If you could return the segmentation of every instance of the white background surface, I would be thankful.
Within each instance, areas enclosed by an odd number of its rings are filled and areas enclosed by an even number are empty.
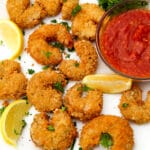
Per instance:
[[[13,147],[4,142],[0,134],[0,150],[16,150],[14,149],[21,150],[38,150],[41,148],[36,147],[32,141],[30,137],[30,125],[32,121],[33,117],[36,112],[34,108],[31,108],[30,113],[33,115],[30,115],[26,118],[25,119],[27,123],[28,123],[21,136],[19,140],[16,148]],[[149,123],[142,125],[137,125],[133,123],[130,123],[133,129],[134,133],[135,144],[133,150],[150,150],[150,141],[149,143],[150,137],[150,123]],[[114,115],[121,116],[118,106],[120,97],[120,94],[113,94],[115,95],[108,94],[104,94],[103,97],[104,104],[103,107],[102,114],[110,114]],[[27,75],[28,79],[32,76],[27,74],[27,70],[30,68],[34,69],[37,72],[42,70],[41,68],[42,66],[37,64],[26,52],[23,52],[23,53],[21,57],[21,64],[23,72]],[[5,19],[9,18],[6,8],[6,0],[0,0],[0,19]],[[99,61],[99,66],[97,70],[97,73],[111,73],[111,72],[108,67],[106,67],[104,63],[100,60]],[[150,82],[145,82],[143,83],[139,83],[141,88],[143,89],[143,100],[146,96],[146,92],[150,89]],[[27,40],[29,35],[34,31],[32,30],[26,30],[25,37],[25,48],[26,46]],[[91,3],[95,3],[98,1],[96,0],[80,0],[80,3],[83,3],[87,2]],[[82,127],[82,123],[78,121],[77,125],[78,131],[80,131]],[[77,140],[75,145],[74,150],[78,150],[79,146],[78,145],[78,140]],[[52,18],[47,18],[43,21],[46,22],[50,22],[49,20],[54,19]],[[73,83],[74,82],[70,83],[69,84],[66,88],[67,90]],[[98,146],[97,150],[99,149],[104,150],[103,148],[99,147]],[[57,19],[61,19],[61,16],[58,16]],[[74,53],[71,57],[76,57]],[[32,63],[33,64],[35,65],[33,67]],[[2,55],[1,51],[0,55]]]

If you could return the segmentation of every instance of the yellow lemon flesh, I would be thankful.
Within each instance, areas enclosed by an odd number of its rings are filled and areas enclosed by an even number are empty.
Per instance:
[[[122,92],[131,88],[132,84],[132,80],[128,78],[123,77],[115,74],[97,74],[93,75],[89,75],[83,78],[82,83],[86,85],[91,88],[98,89],[99,89],[105,93],[118,93]]]
[[[21,31],[17,25],[13,22],[9,20],[0,20],[0,60],[7,59],[14,59],[18,57],[22,51],[23,47],[23,35]]]
[[[5,109],[1,117],[0,124],[0,128],[2,135],[2,136],[7,143],[12,145],[16,146],[16,144],[21,132],[24,125],[24,123],[23,118],[28,111],[31,105],[26,103],[26,101],[24,100],[18,100],[14,102],[13,102],[5,108]]]

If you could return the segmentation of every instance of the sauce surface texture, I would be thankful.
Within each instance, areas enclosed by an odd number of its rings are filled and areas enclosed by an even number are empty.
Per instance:
[[[101,50],[105,58],[111,66],[119,71],[131,76],[138,77],[143,77],[145,78],[150,77],[150,11],[146,10],[141,10],[135,9],[137,10],[131,10],[113,18],[111,21],[109,21],[102,34],[99,41],[101,46]]]

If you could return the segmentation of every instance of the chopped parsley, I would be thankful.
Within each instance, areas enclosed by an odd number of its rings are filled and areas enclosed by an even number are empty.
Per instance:
[[[62,91],[60,92],[64,93],[64,89],[61,82],[57,82],[55,83],[54,83],[53,87],[57,90]]]
[[[28,69],[28,74],[32,75],[33,74],[35,73],[35,70],[31,69]]]
[[[104,10],[108,10],[109,9],[116,4],[117,4],[123,0],[98,0],[99,7],[100,5]]]
[[[22,133],[19,132],[15,129],[14,128],[14,132],[16,135],[20,135]]]
[[[25,35],[25,31],[23,30],[22,29],[22,34]]]
[[[48,60],[52,54],[51,52],[47,51],[48,52],[42,51],[43,54]]]
[[[49,125],[47,129],[50,131],[55,131],[55,128],[51,125]]]
[[[76,139],[74,139],[72,144],[70,150],[73,150],[75,145]]]
[[[123,103],[122,106],[123,108],[127,108],[129,104],[127,103]]]
[[[63,112],[67,110],[68,109],[64,106],[62,106],[61,109]]]
[[[50,45],[53,45],[51,46],[56,47],[63,51],[64,51],[65,48],[64,45],[59,42],[51,42]]]
[[[73,123],[75,127],[77,125],[78,124],[74,121]]]
[[[66,58],[70,58],[70,54],[68,54],[64,57]]]
[[[102,133],[100,137],[100,143],[103,147],[107,148],[111,148],[109,147],[113,145],[113,140],[111,135],[107,133]]]
[[[71,28],[68,23],[63,21],[64,22],[60,22],[60,24],[64,25],[67,29],[69,32],[71,29]]]
[[[50,21],[53,23],[57,23],[57,21],[58,20],[54,19]]]
[[[79,147],[79,150],[82,150],[82,147]]]
[[[128,10],[131,9],[136,8],[140,8],[145,6],[149,4],[148,3],[146,0],[136,0],[134,1],[130,1],[126,3],[125,7],[123,8],[121,7],[119,8],[121,12],[124,8],[126,9]],[[99,6],[103,8],[103,9],[107,11],[107,10],[111,8],[115,5],[121,2],[122,1],[124,0],[98,0],[98,2]]]
[[[47,70],[49,67],[49,65],[46,65],[42,67],[43,70]]]
[[[42,20],[41,23],[41,25],[44,25],[45,24]]]
[[[25,128],[25,127],[27,124],[25,120],[22,120],[22,129]]]
[[[83,87],[76,89],[79,91],[83,90],[81,91],[86,92],[87,92],[91,90],[93,90],[93,89],[85,85],[81,86]]]
[[[27,96],[23,96],[22,99],[26,101],[26,104],[29,104]]]
[[[20,57],[19,55],[18,60],[21,60],[21,56]]]
[[[75,65],[75,67],[79,67],[79,63],[77,62],[73,65]]]
[[[77,13],[81,11],[81,6],[79,4],[73,9],[71,14],[73,15],[71,16],[76,16]]]
[[[1,39],[0,42],[0,46],[3,45],[3,41]]]
[[[73,48],[68,48],[68,51],[71,52],[75,51],[75,50],[74,46]]]
[[[63,0],[63,2],[66,2],[68,0]]]
[[[2,115],[6,107],[1,107],[0,110],[0,117]]]

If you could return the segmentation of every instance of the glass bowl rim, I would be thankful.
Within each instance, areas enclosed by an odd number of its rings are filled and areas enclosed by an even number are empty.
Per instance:
[[[118,74],[125,77],[130,78],[136,81],[150,81],[150,77],[138,77],[126,74],[116,69],[114,68],[116,67],[112,67],[104,57],[101,51],[100,45],[99,42],[100,36],[99,38],[99,33],[102,26],[103,22],[108,15],[110,15],[113,10],[118,7],[121,6],[125,5],[127,2],[132,2],[136,0],[125,0],[123,1],[122,1],[119,3],[115,5],[107,11],[106,11],[102,17],[101,18],[97,26],[96,33],[96,49],[98,54],[103,61],[106,65],[107,66],[113,71]],[[146,1],[149,3],[150,3],[148,0],[143,0]],[[139,9],[138,7],[137,9]]]

